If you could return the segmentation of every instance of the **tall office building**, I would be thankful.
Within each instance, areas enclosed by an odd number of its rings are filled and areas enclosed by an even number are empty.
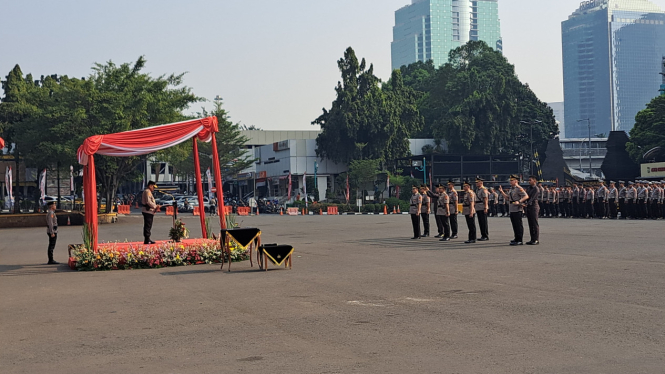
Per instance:
[[[498,9],[498,0],[412,0],[412,4],[395,11],[395,25],[393,29],[393,41],[391,45],[392,65],[393,70],[418,61],[433,60],[436,67],[447,62],[449,51],[462,45],[472,40],[483,40],[491,47],[501,51],[502,47]]]
[[[585,138],[589,136],[588,124],[590,123],[592,138],[597,134],[608,135],[610,131],[617,130],[630,131],[634,125],[636,114],[657,95],[660,87],[659,73],[665,50],[665,12],[648,0],[591,0],[582,2],[580,6],[562,25],[562,37],[566,138]]]

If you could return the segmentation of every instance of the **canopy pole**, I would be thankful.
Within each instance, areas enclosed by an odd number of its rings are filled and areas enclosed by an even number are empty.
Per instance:
[[[94,155],[88,155],[88,164],[84,166],[84,173],[83,177],[84,185],[84,197],[85,219],[87,225],[88,233],[93,248],[88,248],[96,252],[98,245],[98,236],[97,203],[96,176],[94,161]]]
[[[195,136],[193,139],[193,148],[194,168],[194,172],[196,179],[196,189],[198,197],[202,235],[204,239],[208,238],[205,225],[204,204],[203,198],[202,181],[200,169],[200,165],[198,147],[197,140]]]
[[[213,162],[213,166],[215,178],[216,186],[216,194],[218,202],[220,225],[221,229],[227,229],[225,213],[225,209],[223,191],[223,187],[217,146],[215,133],[213,131],[211,142],[212,142]]]

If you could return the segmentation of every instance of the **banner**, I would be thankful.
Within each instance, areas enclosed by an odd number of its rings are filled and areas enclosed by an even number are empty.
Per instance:
[[[209,199],[212,199],[213,195],[213,184],[211,172],[210,168],[209,167],[206,171],[206,177],[208,181],[208,186],[209,190],[208,191]]]
[[[291,200],[292,188],[292,177],[290,172],[289,171],[288,180],[288,192],[287,201],[289,201]]]
[[[11,165],[6,167],[5,181],[5,185],[8,198],[5,204],[5,206],[9,209],[11,209],[13,205],[13,193],[12,189],[13,183],[12,178],[13,178]]]
[[[390,177],[388,173],[387,177],[386,186],[386,190],[388,191],[388,195],[389,199],[391,197],[390,192]]]
[[[347,172],[346,183],[346,191],[345,193],[346,203],[349,204],[350,196],[350,195],[349,176]]]
[[[307,188],[306,183],[306,172],[304,172],[303,175],[303,191],[306,204],[306,208],[308,208]]]
[[[661,162],[658,163],[641,164],[641,178],[661,178],[665,177],[665,162]]]
[[[70,165],[70,189],[71,195],[74,195],[74,184],[73,171],[73,167],[74,166]]]
[[[46,169],[44,169],[41,174],[40,179],[40,186],[41,198],[42,202],[44,202],[46,195]]]

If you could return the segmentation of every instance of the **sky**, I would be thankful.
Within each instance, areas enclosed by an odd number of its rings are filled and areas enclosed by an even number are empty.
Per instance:
[[[94,0],[0,0],[0,36],[0,75],[5,76],[18,63],[24,74],[31,73],[36,77],[53,74],[81,77],[90,75],[93,63],[132,63],[143,55],[148,61],[144,71],[156,76],[186,72],[184,83],[198,96],[206,98],[208,102],[196,104],[187,110],[186,114],[198,112],[201,106],[211,109],[213,97],[221,96],[232,121],[269,130],[316,130],[311,124],[335,98],[334,87],[341,78],[336,63],[350,45],[357,56],[374,65],[375,74],[384,81],[389,78],[391,71],[390,47],[395,10],[409,4],[411,0],[220,0],[215,2],[200,0]],[[515,67],[519,78],[530,86],[543,102],[563,101],[561,50],[561,23],[579,6],[580,0],[499,0],[504,54]],[[652,0],[656,4],[665,9],[665,0]]]

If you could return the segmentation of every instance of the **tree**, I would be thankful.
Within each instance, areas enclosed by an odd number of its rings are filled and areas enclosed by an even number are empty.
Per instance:
[[[232,176],[249,167],[256,161],[253,154],[248,153],[244,146],[249,139],[241,133],[241,124],[231,122],[229,114],[224,108],[221,100],[215,100],[213,111],[209,112],[203,108],[194,118],[217,116],[219,131],[216,136],[221,172],[223,176]],[[193,147],[191,142],[187,142],[165,150],[155,157],[161,161],[168,162],[173,165],[178,175],[194,177]],[[212,168],[212,148],[211,143],[199,142],[198,146],[201,169],[204,173],[208,167]]]
[[[76,162],[76,151],[85,138],[94,135],[120,132],[183,120],[182,112],[189,104],[202,100],[192,94],[191,89],[182,85],[184,74],[154,77],[141,72],[145,66],[146,60],[142,56],[133,64],[117,65],[110,61],[105,64],[95,64],[92,74],[86,79],[75,79],[53,76],[42,78],[33,89],[26,90],[22,96],[27,104],[39,108],[13,120],[11,124],[15,130],[17,142],[32,164],[53,167],[58,163],[66,165]],[[110,201],[114,199],[118,186],[123,182],[135,179],[139,176],[138,166],[146,157],[133,157],[121,158],[97,156],[95,164],[100,195]],[[3,109],[14,115],[22,113],[16,106],[9,105]],[[4,85],[6,98],[14,95],[9,81]],[[107,213],[111,208],[111,204],[107,204]]]
[[[644,161],[642,157],[647,151],[659,146],[665,148],[665,96],[658,96],[649,103],[646,108],[637,113],[635,120],[636,122],[633,128],[630,132],[630,141],[625,145],[631,158],[639,164]]]
[[[481,41],[472,41],[452,51],[449,55],[449,62],[432,71],[430,66],[421,62],[400,68],[405,75],[404,82],[416,91],[418,97],[418,110],[424,118],[424,130],[419,135],[423,137],[446,140],[450,153],[503,154],[528,153],[531,141],[530,126],[524,126],[521,122],[538,120],[542,122],[533,125],[533,137],[534,149],[544,150],[548,141],[559,133],[551,109],[537,98],[527,85],[521,83],[515,73],[514,68],[501,53],[494,50]]]
[[[349,164],[352,160],[367,159],[385,160],[408,155],[408,140],[410,133],[419,130],[422,121],[417,111],[413,94],[410,88],[404,86],[400,78],[383,90],[379,87],[380,81],[373,73],[373,65],[367,67],[364,59],[359,62],[352,48],[348,48],[338,63],[342,78],[335,89],[337,96],[330,110],[323,109],[323,114],[311,123],[321,125],[322,132],[317,139],[317,155],[336,162]],[[397,72],[392,76],[402,76]]]
[[[376,159],[367,159],[365,160],[352,160],[349,166],[349,175],[350,183],[356,188],[360,190],[366,191],[371,182],[372,186],[376,179],[376,177],[379,171],[380,160]]]

